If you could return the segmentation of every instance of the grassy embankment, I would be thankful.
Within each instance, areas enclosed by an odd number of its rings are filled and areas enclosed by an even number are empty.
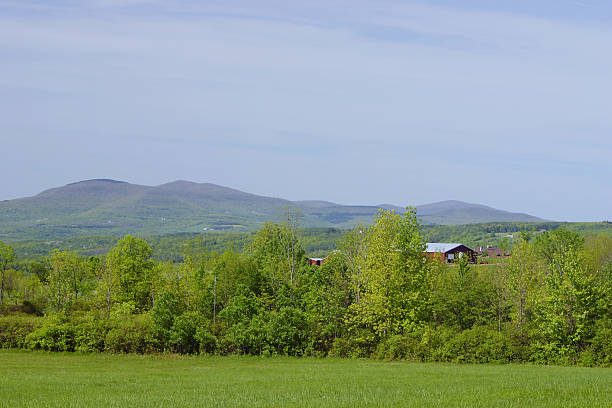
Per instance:
[[[0,407],[46,407],[155,406],[160,407],[191,406],[221,407],[230,406],[335,406],[354,407],[358,406],[499,407],[609,407],[612,400],[612,369],[518,365],[474,365],[432,364],[364,360],[231,357],[196,357],[76,354],[0,351]]]

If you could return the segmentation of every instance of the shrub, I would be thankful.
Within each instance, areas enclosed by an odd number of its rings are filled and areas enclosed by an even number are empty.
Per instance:
[[[105,342],[105,350],[114,353],[138,353],[142,354],[157,351],[157,342],[152,333],[152,322],[149,314],[142,314],[138,315],[126,316],[123,319],[111,322],[111,328],[106,335]]]
[[[484,326],[478,326],[471,329],[465,330],[454,337],[443,347],[442,360],[446,361],[472,363],[507,363],[516,360],[516,356],[514,350],[514,346],[510,338],[503,333],[499,332],[495,329]]]
[[[380,342],[373,356],[376,358],[388,360],[411,360],[422,361],[427,358],[427,346],[421,342],[421,333],[416,332],[405,335],[394,335]]]
[[[83,352],[102,352],[105,348],[105,342],[106,336],[109,330],[109,322],[105,319],[100,318],[94,314],[88,314],[85,318],[79,321],[75,328],[75,350]]]
[[[347,338],[339,337],[333,340],[332,346],[329,352],[328,356],[333,357],[343,357],[343,358],[351,356],[352,349],[351,344]]]
[[[0,316],[0,348],[27,348],[27,343],[26,339],[29,334],[33,332],[43,324],[43,318],[30,316]]]
[[[187,353],[191,354],[199,352],[199,342],[196,337],[197,328],[205,324],[203,317],[196,312],[187,312],[175,318],[172,326],[170,330],[169,342],[175,352],[182,353]]]
[[[598,321],[595,326],[595,333],[590,342],[590,346],[581,354],[579,362],[583,365],[590,366],[604,366],[608,367],[612,365],[612,320],[606,318]]]
[[[452,352],[449,352],[448,345],[459,333],[456,328],[443,326],[438,327],[432,326],[427,326],[422,330],[421,341],[424,352],[424,360],[429,361],[450,361],[452,357]]]
[[[29,334],[26,338],[27,347],[35,350],[58,351],[74,351],[76,342],[75,337],[76,332],[75,328],[65,315],[60,314],[46,319],[41,327]]]
[[[218,344],[217,338],[207,329],[209,328],[201,327],[196,328],[195,338],[198,343],[200,353],[204,353],[213,354],[217,350]]]
[[[266,328],[266,339],[270,349],[277,354],[296,356],[303,355],[308,343],[308,319],[306,314],[300,310],[292,307],[283,307],[277,312],[272,314]]]
[[[153,334],[163,348],[167,346],[171,346],[170,342],[172,335],[172,328],[175,320],[182,312],[182,306],[178,297],[174,294],[170,292],[163,292],[159,297],[151,311],[151,315],[153,324]]]
[[[335,339],[329,352],[329,356],[336,357],[340,357],[361,358],[371,356],[377,344],[377,339],[375,334],[370,329],[364,328],[357,328],[353,327],[347,337],[340,337]]]
[[[233,353],[259,355],[263,354],[265,351],[270,352],[267,340],[267,327],[268,321],[261,315],[256,315],[249,321],[243,321],[235,324],[228,328],[221,340],[220,347],[220,351],[225,354]]]

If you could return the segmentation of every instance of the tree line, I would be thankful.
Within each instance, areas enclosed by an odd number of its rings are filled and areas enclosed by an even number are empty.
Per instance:
[[[65,351],[158,352],[269,355],[367,357],[428,361],[497,362],[530,362],[562,364],[610,365],[612,358],[612,241],[609,236],[586,236],[560,229],[532,236],[524,233],[522,241],[514,246],[512,256],[496,265],[471,265],[465,256],[452,265],[425,259],[422,228],[413,209],[402,214],[381,210],[370,226],[360,225],[342,236],[335,249],[321,266],[310,265],[305,257],[297,214],[289,212],[284,222],[264,224],[242,251],[210,252],[200,237],[184,242],[180,262],[151,260],[152,248],[147,241],[129,235],[119,240],[105,256],[82,257],[74,252],[54,250],[45,259],[30,263],[28,270],[16,271],[9,268],[16,257],[10,245],[0,244],[1,289],[0,346]]]

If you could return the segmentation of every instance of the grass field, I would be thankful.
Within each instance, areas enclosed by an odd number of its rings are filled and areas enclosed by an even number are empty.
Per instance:
[[[0,407],[134,407],[138,406],[165,407],[190,406],[215,407],[238,406],[308,406],[312,407],[329,406],[354,407],[362,406],[435,407],[512,407],[612,407],[612,370],[608,369],[514,365],[499,366],[477,365],[427,364],[362,360],[235,357],[180,357],[174,356],[98,355],[0,351]]]

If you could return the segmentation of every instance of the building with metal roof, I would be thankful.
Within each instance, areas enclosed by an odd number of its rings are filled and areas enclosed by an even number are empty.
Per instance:
[[[426,249],[425,253],[428,258],[433,259],[438,259],[447,263],[451,263],[465,255],[469,256],[470,262],[476,262],[476,252],[472,249],[460,243],[426,243]]]

